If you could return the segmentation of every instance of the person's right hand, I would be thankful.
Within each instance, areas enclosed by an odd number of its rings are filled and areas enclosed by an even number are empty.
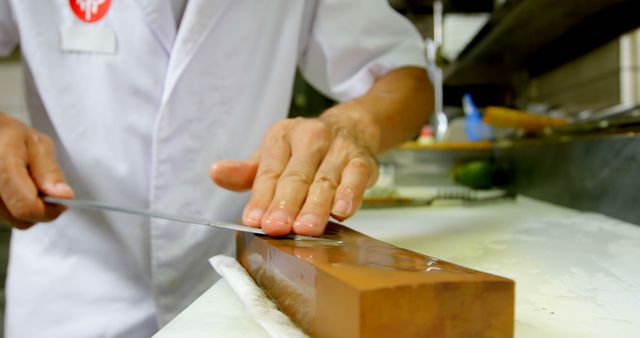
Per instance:
[[[45,222],[54,220],[65,210],[64,206],[46,203],[41,199],[43,195],[69,199],[74,197],[73,191],[65,181],[64,176],[56,161],[54,142],[47,136],[6,115],[0,113],[0,224],[7,224],[19,229],[26,229],[39,222]]]

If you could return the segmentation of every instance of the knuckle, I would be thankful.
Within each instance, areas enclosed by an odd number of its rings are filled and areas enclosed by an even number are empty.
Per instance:
[[[248,211],[250,211],[256,209],[263,209],[267,208],[272,200],[272,195],[270,194],[263,194],[259,193],[261,194],[253,194],[250,200],[247,204],[246,207]]]
[[[318,173],[314,179],[313,184],[317,186],[318,186],[332,190],[336,189],[338,185],[338,181],[333,177],[325,173]]]
[[[275,135],[282,135],[286,134],[286,133],[290,127],[292,120],[288,119],[284,119],[286,120],[281,120],[274,123],[270,129],[270,135],[274,136]]]
[[[267,206],[269,201],[267,197],[261,194],[253,194],[252,196],[245,206],[243,213],[246,214],[256,209],[263,209]]]
[[[284,173],[283,174],[280,179],[283,181],[291,181],[308,185],[311,183],[311,179],[308,174],[300,170],[289,170]]]
[[[326,154],[329,144],[328,140],[323,140],[312,137],[306,137],[299,141],[299,147],[293,149],[302,150],[305,157],[309,157],[313,158],[316,157],[320,157]]]
[[[14,197],[4,201],[5,206],[12,217],[19,221],[32,221],[41,220],[44,214],[44,210],[41,210],[38,201],[37,197],[33,196],[12,196]]]
[[[318,198],[308,199],[305,201],[301,214],[307,213],[325,214],[331,201],[327,198],[322,198]]]
[[[348,139],[344,136],[340,134],[339,134],[334,138],[333,142],[334,146],[340,149],[346,149],[352,146],[353,145],[350,141],[349,139]]]
[[[341,184],[337,191],[336,195],[339,195],[344,197],[353,198],[357,197],[357,194],[364,190],[363,189],[363,188],[353,183],[345,183]]]
[[[318,140],[323,140],[329,138],[331,135],[331,131],[328,125],[323,122],[316,119],[310,119],[306,121],[304,133],[308,136],[309,139]]]
[[[36,144],[42,146],[47,146],[45,147],[53,146],[54,142],[53,141],[48,135],[38,132],[32,132],[31,135],[32,141]]]
[[[52,161],[40,163],[34,173],[39,177],[36,178],[41,178],[62,179],[63,175],[61,170],[58,166],[56,162]]]
[[[257,180],[276,180],[282,175],[281,170],[278,166],[266,164],[266,165],[261,166],[259,171],[256,177]]]
[[[369,155],[359,144],[352,139],[348,137],[338,135],[333,142],[337,148],[341,150],[344,153],[351,157],[364,157]]]
[[[50,165],[37,174],[39,176],[35,177],[36,182],[44,182],[42,181],[49,179],[47,180],[57,181],[63,179],[63,175],[55,165]]]
[[[277,195],[271,202],[268,208],[267,214],[277,210],[285,210],[290,212],[299,210],[300,205],[296,199],[290,196],[279,198]]]
[[[369,173],[371,169],[371,163],[363,158],[358,157],[351,160],[349,164],[350,168],[360,171],[366,172]]]
[[[37,149],[39,154],[46,153],[48,159],[50,154],[55,158],[56,149],[54,141],[48,135],[37,132],[31,133],[31,144]],[[42,154],[38,156],[43,156]],[[55,164],[55,162],[51,164]]]
[[[10,211],[13,217],[20,220],[34,219],[37,218],[37,212],[25,202],[19,202],[21,203],[17,203],[10,208]]]

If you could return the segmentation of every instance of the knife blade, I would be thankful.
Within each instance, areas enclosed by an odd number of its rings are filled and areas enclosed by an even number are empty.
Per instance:
[[[147,210],[114,205],[106,203],[91,200],[73,199],[64,199],[48,196],[44,196],[44,201],[48,203],[59,204],[78,209],[108,211],[153,218],[188,224],[195,224],[230,230],[246,232],[261,235],[268,235],[261,229],[232,223],[217,221],[213,221],[195,218],[178,216],[160,212]],[[279,238],[284,238],[299,241],[310,241],[323,242],[335,244],[341,243],[341,241],[320,237],[314,237],[291,234]]]

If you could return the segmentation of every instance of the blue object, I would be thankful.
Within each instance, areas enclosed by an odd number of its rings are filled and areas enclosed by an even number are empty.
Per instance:
[[[463,97],[462,101],[463,107],[466,117],[465,129],[467,136],[470,141],[474,141],[489,140],[493,139],[494,134],[493,132],[493,128],[482,121],[482,116],[479,110],[474,103],[470,94],[466,93]]]

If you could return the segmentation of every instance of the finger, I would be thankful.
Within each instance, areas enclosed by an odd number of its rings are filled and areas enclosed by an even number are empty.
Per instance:
[[[351,217],[359,208],[362,202],[363,195],[366,188],[374,183],[377,178],[377,166],[374,160],[368,156],[362,156],[351,159],[343,171],[340,183],[336,192],[331,213],[333,217],[341,221]]]
[[[2,161],[2,167],[0,173],[0,187],[1,185],[0,195],[2,201],[13,218],[23,221],[38,222],[46,219],[46,208],[44,203],[38,196],[38,191],[27,169],[25,161],[18,155],[19,151],[16,155],[8,155],[6,160]]]
[[[19,220],[13,217],[2,201],[0,201],[0,223],[8,225],[18,229],[24,230],[29,228],[35,224],[32,222],[28,222]]]
[[[37,133],[33,133],[28,139],[27,143],[28,155],[28,162],[29,171],[39,190],[46,195],[69,199],[73,198],[74,194],[71,188],[66,182],[62,171],[57,164],[55,146],[49,137],[43,134]]]
[[[261,148],[257,171],[253,184],[251,197],[244,209],[243,216],[243,223],[248,226],[256,227],[260,227],[264,214],[268,207],[273,197],[277,181],[284,170],[287,162],[290,156],[290,148],[286,139],[286,134],[288,127],[283,123],[279,123],[272,128],[265,139]]]
[[[4,204],[0,200],[0,224],[7,224],[18,229],[23,230],[27,229],[34,225],[36,222],[32,221],[28,221],[20,220],[12,216],[11,214]],[[55,219],[60,215],[67,209],[65,206],[54,204],[45,204],[45,216],[38,222],[46,222],[51,221]]]
[[[221,160],[213,163],[209,171],[209,177],[219,186],[226,189],[239,192],[249,190],[253,185],[256,174],[258,169],[258,165],[257,161],[241,161]]]
[[[320,160],[324,151],[318,148],[312,150],[308,148],[303,152],[299,151],[294,153],[289,164],[278,182],[275,195],[267,212],[266,217],[262,224],[262,228],[269,234],[273,236],[280,236],[289,234],[294,226],[293,221],[298,215],[305,200]],[[325,215],[323,213],[306,214],[303,222],[321,227],[322,219]]]
[[[297,127],[291,131],[289,139],[291,146],[291,157],[277,184],[274,196],[262,222],[262,227],[269,235],[280,236],[289,234],[292,230],[293,222],[300,210],[322,158],[326,155],[329,145],[329,131],[323,123],[312,120],[307,120],[298,123]]]
[[[308,192],[307,197],[301,210],[293,226],[293,231],[298,234],[308,236],[319,236],[323,233],[327,223],[336,191],[341,178],[341,174],[347,162],[343,149],[337,149],[334,145],[321,164],[316,173]]]

